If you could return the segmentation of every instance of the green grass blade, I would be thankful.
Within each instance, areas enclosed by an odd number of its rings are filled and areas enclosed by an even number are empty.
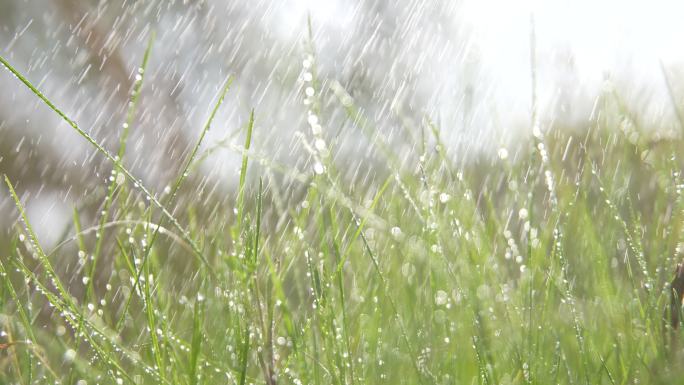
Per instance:
[[[141,180],[137,178],[122,164],[120,160],[114,156],[100,144],[89,134],[81,128],[63,112],[58,108],[46,97],[29,81],[25,77],[6,61],[4,57],[0,56],[0,62],[42,101],[57,114],[73,129],[99,152],[112,162],[135,186],[140,189],[143,193],[155,206],[159,208],[165,217],[169,220],[180,233],[185,241],[190,244],[195,255],[205,266],[209,267],[208,261],[194,240],[190,237],[189,233],[177,220],[172,214],[144,185]]]
[[[249,119],[247,127],[247,131],[244,148],[245,150],[242,159],[238,189],[237,208],[238,209],[237,218],[238,229],[241,231],[244,220],[244,201],[245,183],[248,164],[248,152],[251,146],[252,134],[254,123],[254,109],[250,113]]]

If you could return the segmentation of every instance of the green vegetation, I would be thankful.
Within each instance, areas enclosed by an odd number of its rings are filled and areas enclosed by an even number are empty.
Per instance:
[[[206,156],[200,150],[205,135],[232,82],[228,78],[178,178],[162,194],[150,190],[126,168],[126,130],[131,129],[143,76],[138,77],[118,152],[109,152],[2,58],[0,62],[112,164],[112,178],[102,194],[102,215],[92,223],[84,223],[77,209],[65,240],[53,250],[44,250],[26,217],[22,200],[7,177],[5,193],[13,198],[21,218],[6,255],[0,255],[0,383],[127,384],[376,384],[582,384],[673,383],[682,378],[680,333],[668,327],[671,279],[684,250],[684,182],[681,170],[682,139],[652,140],[639,128],[637,116],[623,109],[617,95],[608,93],[599,100],[597,118],[588,130],[538,133],[513,156],[456,163],[429,117],[414,129],[422,133],[410,167],[401,167],[391,145],[373,133],[373,127],[339,84],[331,83],[338,105],[318,101],[321,84],[315,77],[315,56],[308,54],[313,125],[337,108],[357,123],[386,162],[377,166],[382,179],[368,182],[363,175],[351,179],[338,170],[343,166],[319,129],[301,140],[310,141],[312,171],[298,170],[270,161],[252,135],[259,113],[253,111],[244,130],[244,147],[232,147],[243,155],[238,185],[230,205],[207,215],[197,198],[179,205],[185,179]],[[150,44],[139,73],[145,73]]]

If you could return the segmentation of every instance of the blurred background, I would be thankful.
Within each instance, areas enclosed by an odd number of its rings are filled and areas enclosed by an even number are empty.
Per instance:
[[[151,33],[156,32],[124,163],[154,191],[162,191],[178,173],[183,160],[196,141],[228,75],[235,75],[233,84],[201,149],[204,159],[186,186],[210,208],[232,203],[242,154],[235,149],[244,141],[244,130],[251,108],[255,108],[254,153],[262,159],[305,174],[313,171],[315,160],[310,148],[315,128],[350,183],[372,183],[386,162],[372,143],[378,138],[403,156],[403,166],[414,163],[426,120],[439,127],[450,157],[465,165],[473,159],[501,156],[514,158],[531,134],[532,99],[536,100],[542,130],[587,130],[597,118],[597,104],[603,94],[615,94],[646,136],[655,141],[681,134],[677,109],[684,95],[683,3],[675,1],[544,1],[467,0],[446,2],[369,0],[319,1],[192,1],[0,0],[0,53],[60,108],[113,153],[117,150],[131,92]],[[74,207],[94,224],[107,187],[112,166],[5,69],[0,70],[0,173],[8,174],[27,206],[29,216],[46,246],[59,241],[71,226]],[[0,228],[5,238],[18,217],[8,193],[0,193]],[[313,73],[320,95],[307,88]],[[282,183],[281,190],[297,190],[294,184]]]

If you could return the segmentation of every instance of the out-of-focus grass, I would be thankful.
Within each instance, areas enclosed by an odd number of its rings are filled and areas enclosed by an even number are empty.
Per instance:
[[[8,178],[5,182],[21,216],[7,255],[1,255],[0,383],[113,383],[221,384],[228,383],[358,384],[379,383],[586,384],[673,383],[684,375],[679,358],[680,336],[663,322],[670,296],[669,281],[682,253],[684,209],[681,153],[684,145],[680,139],[650,140],[610,94],[602,97],[599,117],[585,131],[552,131],[534,138],[513,156],[456,163],[440,138],[440,129],[426,118],[418,128],[422,141],[414,154],[398,154],[378,135],[368,138],[386,160],[380,181],[348,181],[339,170],[347,166],[319,126],[332,109],[343,111],[372,136],[372,125],[338,85],[334,85],[340,104],[320,103],[321,83],[316,77],[314,56],[310,52],[305,72],[312,133],[301,135],[311,156],[311,172],[273,163],[252,137],[255,115],[250,116],[244,147],[232,146],[244,156],[236,195],[231,209],[204,216],[203,202],[187,198],[181,206],[174,202],[187,173],[201,156],[197,151],[213,116],[213,112],[172,188],[155,194],[125,168],[125,133],[117,157],[110,154],[17,71],[3,58],[2,63],[85,139],[113,162],[112,177],[105,192],[102,217],[93,223],[83,223],[77,211],[69,237],[56,250],[43,250],[24,214],[24,205]],[[128,122],[131,126],[139,89],[136,85]],[[398,168],[400,158],[408,156],[410,167]]]

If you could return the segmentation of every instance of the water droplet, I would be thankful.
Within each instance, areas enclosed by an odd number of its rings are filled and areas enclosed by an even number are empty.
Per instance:
[[[317,115],[313,114],[310,114],[307,119],[308,123],[312,126],[315,126],[319,121]]]
[[[407,262],[402,265],[401,272],[404,277],[408,278],[412,277],[415,273],[416,269],[411,263]]]
[[[316,162],[313,167],[315,173],[319,175],[323,174],[325,170],[323,165],[319,162]]]
[[[448,295],[445,291],[441,290],[438,290],[435,295],[435,296],[434,300],[436,305],[440,306],[446,304],[448,299]]]
[[[451,198],[449,194],[445,193],[442,193],[439,195],[439,199],[441,203],[447,203]]]
[[[124,174],[120,172],[118,172],[116,176],[116,180],[115,181],[117,185],[121,185],[125,182],[125,178],[126,179]]]
[[[509,154],[507,149],[505,148],[500,148],[498,151],[498,155],[500,159],[504,160],[507,159]]]
[[[76,351],[72,349],[67,349],[69,350],[66,350],[63,356],[63,360],[67,363],[73,362],[76,356]]]

